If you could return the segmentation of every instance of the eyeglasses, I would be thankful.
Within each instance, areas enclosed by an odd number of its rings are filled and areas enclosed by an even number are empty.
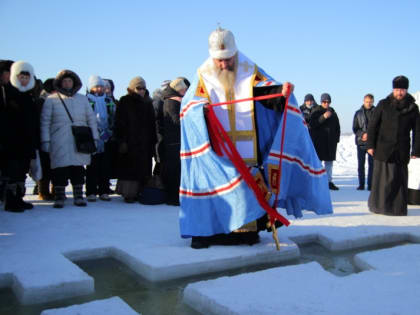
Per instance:
[[[147,90],[143,87],[136,87],[135,89],[138,91],[145,90]]]
[[[329,103],[331,102],[327,101],[322,101],[322,103],[330,104]]]

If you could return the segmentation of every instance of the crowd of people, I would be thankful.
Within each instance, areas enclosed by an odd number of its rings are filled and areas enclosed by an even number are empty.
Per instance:
[[[165,81],[155,94],[155,99],[150,98],[144,78],[137,76],[131,80],[127,89],[127,94],[118,100],[114,96],[114,82],[110,79],[104,79],[97,75],[89,76],[86,95],[79,93],[82,83],[78,75],[70,70],[61,70],[55,78],[49,78],[43,82],[37,78],[32,64],[23,61],[0,60],[1,83],[0,98],[0,196],[6,211],[17,212],[33,209],[33,204],[22,200],[26,192],[25,183],[28,172],[36,181],[34,192],[39,195],[39,199],[53,201],[54,208],[64,208],[66,197],[65,190],[70,180],[73,191],[73,201],[76,206],[84,206],[97,200],[110,201],[110,194],[119,193],[128,204],[142,199],[141,194],[155,176],[161,178],[165,188],[159,202],[166,202],[172,205],[179,205],[178,195],[180,171],[179,149],[180,143],[179,110],[181,101],[189,86],[189,81],[182,77]],[[96,149],[93,154],[78,151],[73,132],[72,126],[86,126],[90,128]],[[110,179],[117,179],[116,192],[111,189]],[[153,159],[156,167],[152,173]]]
[[[408,93],[409,81],[405,76],[396,76],[392,82],[392,93],[378,103],[375,108],[374,103],[374,95],[366,94],[363,99],[363,105],[355,112],[352,129],[355,135],[355,143],[357,147],[358,171],[359,184],[356,190],[363,190],[367,187],[370,192],[368,206],[371,212],[389,215],[407,215],[407,204],[412,203],[419,204],[419,189],[408,189],[408,165],[410,160],[420,157],[420,121],[419,110],[414,98]],[[321,95],[321,105],[317,105],[312,94],[307,94],[300,109],[308,126],[311,137],[319,158],[323,162],[328,175],[330,190],[340,189],[332,183],[332,164],[336,157],[336,150],[340,135],[340,126],[338,118],[334,110],[330,106],[331,96],[325,93]],[[368,163],[368,170],[366,179],[366,156]],[[419,177],[415,172],[410,177]],[[419,170],[413,168],[414,172]]]
[[[139,76],[132,78],[123,97],[114,99],[114,81],[95,75],[89,77],[86,94],[79,93],[82,83],[78,75],[70,70],[61,70],[56,77],[42,81],[36,78],[34,68],[26,61],[0,60],[1,87],[0,92],[0,194],[6,211],[19,212],[32,209],[33,205],[23,200],[26,191],[25,182],[28,172],[36,173],[37,166],[43,173],[36,178],[36,192],[41,200],[52,200],[54,208],[63,208],[67,199],[65,192],[69,179],[72,184],[74,205],[81,207],[98,200],[109,202],[113,193],[120,194],[126,203],[140,202],[148,204],[163,203],[178,206],[183,198],[180,216],[181,237],[192,237],[192,248],[205,248],[213,244],[258,243],[258,231],[289,223],[275,212],[267,216],[270,209],[267,200],[273,199],[290,214],[301,217],[303,208],[321,214],[333,212],[328,190],[339,190],[332,180],[333,166],[341,132],[339,118],[332,106],[331,94],[322,93],[319,106],[311,93],[306,95],[296,120],[288,123],[299,146],[286,144],[280,158],[291,156],[298,162],[285,164],[281,171],[297,181],[289,181],[277,199],[279,169],[275,167],[273,148],[279,144],[282,116],[294,87],[291,83],[277,83],[237,49],[232,32],[219,28],[209,36],[209,58],[198,70],[198,76],[189,94],[190,81],[183,77],[167,80],[150,97],[145,80]],[[420,157],[420,117],[418,107],[408,92],[408,79],[402,75],[393,79],[393,92],[375,107],[373,94],[365,95],[361,108],[355,113],[353,124],[357,148],[359,183],[357,190],[371,190],[368,205],[371,212],[391,215],[407,215],[407,168],[410,158]],[[77,149],[73,126],[89,126],[96,149],[92,154]],[[278,94],[283,96],[258,102],[239,103],[234,100]],[[111,190],[110,179],[118,179],[115,191]],[[213,107],[208,104],[222,102],[229,105]],[[366,156],[369,164],[366,184],[365,168]],[[297,189],[303,185],[312,189]]]

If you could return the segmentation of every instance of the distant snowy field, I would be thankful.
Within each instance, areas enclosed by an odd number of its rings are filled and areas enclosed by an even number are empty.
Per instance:
[[[342,134],[340,138],[340,142],[338,143],[336,159],[334,163],[333,170],[333,176],[357,176],[357,169],[358,165],[357,158],[357,148],[355,144],[355,138],[354,134],[347,133],[349,134]]]

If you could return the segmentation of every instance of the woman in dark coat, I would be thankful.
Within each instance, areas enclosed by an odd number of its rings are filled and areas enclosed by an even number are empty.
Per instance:
[[[151,98],[149,96],[144,79],[140,77],[136,77],[131,80],[127,91],[129,93],[121,98],[116,110],[114,134],[118,143],[119,151],[117,170],[117,175],[118,181],[117,188],[117,192],[123,196],[126,202],[134,202],[138,197],[151,175],[152,169],[152,161],[155,145],[157,141],[155,123],[154,111]]]
[[[338,190],[338,187],[335,186],[332,181],[332,173],[333,161],[336,160],[336,153],[337,147],[340,137],[340,125],[338,117],[336,113],[332,107],[330,107],[331,99],[330,95],[326,93],[321,95],[321,106],[317,106],[313,111],[310,120],[310,131],[311,137],[319,159],[323,161],[328,175],[329,184],[329,188],[333,190]]]
[[[35,158],[35,152],[39,143],[39,124],[36,106],[29,92],[35,86],[35,80],[33,67],[29,63],[22,61],[17,61],[11,66],[10,77],[10,84],[5,86],[5,100],[0,109],[1,122],[0,127],[0,132],[1,136],[0,143],[2,157],[4,160],[3,176],[8,179],[5,196],[5,210],[13,212],[22,212],[28,209],[32,209],[33,205],[22,200],[25,193],[25,184],[26,174],[29,170],[30,160]]]
[[[179,115],[182,98],[185,94],[189,86],[189,82],[183,78],[178,78],[170,82],[172,83],[163,91],[164,104],[163,105],[163,124],[162,139],[164,154],[163,153],[164,158],[162,161],[162,178],[167,194],[167,204],[178,206],[179,204],[179,191],[181,171],[180,152],[180,143],[181,139],[180,132],[180,119]]]
[[[418,107],[413,97],[407,93],[408,85],[408,79],[403,76],[399,76],[393,79],[393,91],[387,98],[380,101],[377,106],[368,128],[368,153],[374,156],[374,162],[372,188],[368,203],[369,209],[372,212],[381,214],[403,216],[407,215],[408,177],[408,171],[407,166],[410,160],[410,134],[413,132],[414,143],[411,155],[416,157],[420,157],[420,116]]]

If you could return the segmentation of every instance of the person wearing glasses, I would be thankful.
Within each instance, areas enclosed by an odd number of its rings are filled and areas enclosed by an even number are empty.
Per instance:
[[[328,175],[329,187],[330,190],[337,190],[339,189],[332,181],[333,162],[336,158],[337,145],[340,139],[340,126],[339,119],[334,109],[330,106],[331,102],[331,96],[327,93],[323,93],[321,96],[321,105],[316,108],[312,114],[310,121],[311,135],[313,143],[319,158],[323,163]]]
[[[145,80],[142,77],[138,76],[131,80],[127,89],[128,93],[121,98],[117,107],[115,116],[114,135],[118,145],[118,149],[119,153],[117,165],[117,193],[121,194],[127,203],[132,203],[138,200],[139,196],[148,180],[152,174],[152,160],[157,140],[155,125],[155,119],[153,105],[147,89]]]

